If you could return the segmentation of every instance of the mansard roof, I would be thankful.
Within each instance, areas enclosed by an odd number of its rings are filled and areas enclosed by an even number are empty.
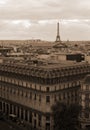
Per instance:
[[[7,72],[9,72],[19,74],[37,77],[46,78],[54,78],[66,76],[70,75],[74,75],[83,73],[87,73],[87,71],[89,75],[90,71],[90,65],[87,63],[83,63],[67,64],[68,65],[63,64],[49,65],[37,65],[39,66],[31,65],[25,65],[11,64],[7,63],[9,64],[0,64],[0,71]]]

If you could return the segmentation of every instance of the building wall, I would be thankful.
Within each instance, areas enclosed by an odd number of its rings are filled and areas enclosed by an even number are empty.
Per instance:
[[[90,84],[84,83],[82,82],[80,93],[80,104],[82,107],[82,112],[80,117],[82,124],[83,129],[84,128],[88,126],[90,127]]]
[[[47,85],[37,84],[21,80],[16,79],[18,78],[13,78],[2,76],[0,76],[0,94],[2,106],[3,113],[4,112],[8,114],[12,113],[16,115],[18,115],[19,118],[26,121],[31,124],[32,124],[33,127],[35,127],[35,123],[36,121],[36,126],[39,130],[41,125],[41,130],[45,130],[46,124],[46,122],[48,127],[50,123],[51,130],[52,130],[52,119],[50,115],[51,111],[51,106],[58,100],[63,102],[72,103],[78,102],[78,90],[80,85],[80,81],[69,82],[60,84],[51,85]],[[30,122],[31,116],[32,113],[32,122]],[[23,113],[22,115],[20,114]]]
[[[69,104],[72,103],[79,103],[79,93],[81,85],[81,82],[83,77],[88,71],[88,69],[86,67],[84,71],[84,68],[82,73],[80,70],[79,70],[77,74],[73,73],[72,72],[72,77],[75,77],[73,78],[69,77],[70,72],[67,76],[69,79],[66,80],[66,78],[63,74],[62,81],[63,82],[58,82],[58,78],[54,78],[55,82],[50,84],[51,83],[44,84],[44,82],[42,83],[33,82],[29,79],[25,76],[27,75],[21,76],[23,75],[17,74],[17,75],[11,72],[2,72],[1,70],[0,77],[0,98],[1,110],[8,115],[11,113],[15,114],[19,118],[30,124],[34,127],[38,128],[40,130],[53,130],[53,122],[51,114],[51,106],[58,100],[62,102],[65,102]],[[80,75],[78,77],[78,74],[82,74]],[[52,81],[52,76],[51,79]],[[76,78],[79,77],[78,79]]]

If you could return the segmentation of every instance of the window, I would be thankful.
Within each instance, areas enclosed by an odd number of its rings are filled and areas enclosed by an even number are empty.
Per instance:
[[[55,87],[55,92],[56,90],[56,85]]]
[[[35,120],[34,118],[34,128],[36,128],[37,122],[36,118]]]
[[[32,88],[32,84],[30,84],[31,89]]]
[[[85,118],[89,118],[89,112],[85,112]]]
[[[30,92],[30,99],[32,99],[32,92]]]
[[[74,96],[73,91],[71,94],[72,99]]]
[[[65,93],[63,93],[63,99],[65,99]]]
[[[50,96],[46,96],[46,103],[50,103]]]
[[[75,97],[77,97],[77,91],[75,91]]]
[[[39,95],[39,100],[41,103],[41,95]]]
[[[86,90],[89,90],[89,85],[86,85]]]
[[[61,94],[59,94],[59,100],[61,100]]]
[[[61,85],[59,85],[59,91],[61,89]]]
[[[89,102],[87,101],[85,101],[85,108],[88,109],[89,107]]]
[[[9,92],[9,88],[5,87],[5,91]]]
[[[26,87],[28,87],[28,83],[26,81]]]
[[[36,117],[36,113],[34,113],[34,117]]]
[[[36,100],[36,93],[34,96],[34,100]]]
[[[38,120],[41,120],[41,115],[38,115]]]
[[[41,127],[41,115],[38,115],[38,126]]]
[[[27,92],[25,92],[25,97],[27,97]]]
[[[65,89],[65,83],[63,86],[63,89]]]
[[[9,90],[10,94],[12,92],[12,88],[10,88]]]
[[[0,102],[0,110],[2,110],[2,102]]]
[[[36,83],[35,85],[35,91],[36,89]]]
[[[70,98],[69,91],[67,94],[67,98],[69,99]]]
[[[18,96],[20,92],[18,88],[17,92]],[[11,90],[12,92],[12,89]]]
[[[15,94],[15,89],[12,89],[12,93]]]
[[[85,100],[89,100],[89,94],[85,94]]]
[[[54,99],[54,101],[57,101],[57,98],[55,94]]]
[[[32,112],[30,112],[29,115],[29,120],[31,124],[32,122]]]
[[[41,87],[40,85],[40,89],[41,91]]]
[[[5,91],[5,86],[3,86],[3,90]]]
[[[47,115],[46,117],[46,121],[50,121],[50,115]]]
[[[50,92],[48,91],[50,90],[48,86],[46,89],[47,92]]]
[[[69,82],[67,85],[68,89],[69,87]]]
[[[16,91],[15,88],[13,93],[16,94]]]
[[[46,123],[46,127],[45,130],[50,130],[50,123]]]
[[[23,90],[21,93],[21,96],[23,96]]]

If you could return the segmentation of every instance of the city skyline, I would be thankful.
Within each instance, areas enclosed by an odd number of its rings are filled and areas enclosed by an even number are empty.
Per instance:
[[[46,40],[55,41],[57,32],[57,22],[61,23],[60,24],[60,34],[61,40],[90,40],[89,33],[90,35],[90,18],[89,14],[90,8],[90,1],[88,0],[67,0],[69,1],[63,0],[55,0],[57,1],[51,0],[29,0],[23,1],[19,0],[13,1],[15,0],[0,0],[0,40],[4,40],[13,39],[38,39]]]

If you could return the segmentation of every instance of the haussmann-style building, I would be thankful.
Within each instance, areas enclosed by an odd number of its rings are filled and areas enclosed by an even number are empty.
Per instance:
[[[61,64],[63,63],[57,64],[36,65],[24,65],[12,64],[14,63],[9,64],[1,63],[0,66],[0,109],[5,113],[8,115],[11,114],[15,114],[19,119],[32,125],[33,128],[37,128],[39,130],[53,130],[53,122],[51,112],[51,107],[57,100],[65,102],[69,104],[72,103],[80,103],[79,99],[82,99],[79,97],[86,98],[85,95],[86,93],[88,98],[88,92],[85,88],[85,86],[82,87],[82,82],[85,77],[85,76],[90,74],[90,65],[87,63],[77,63]],[[88,88],[88,86],[86,83],[86,88]],[[82,93],[86,92],[85,93],[85,94]],[[90,79],[89,82],[90,84]]]

